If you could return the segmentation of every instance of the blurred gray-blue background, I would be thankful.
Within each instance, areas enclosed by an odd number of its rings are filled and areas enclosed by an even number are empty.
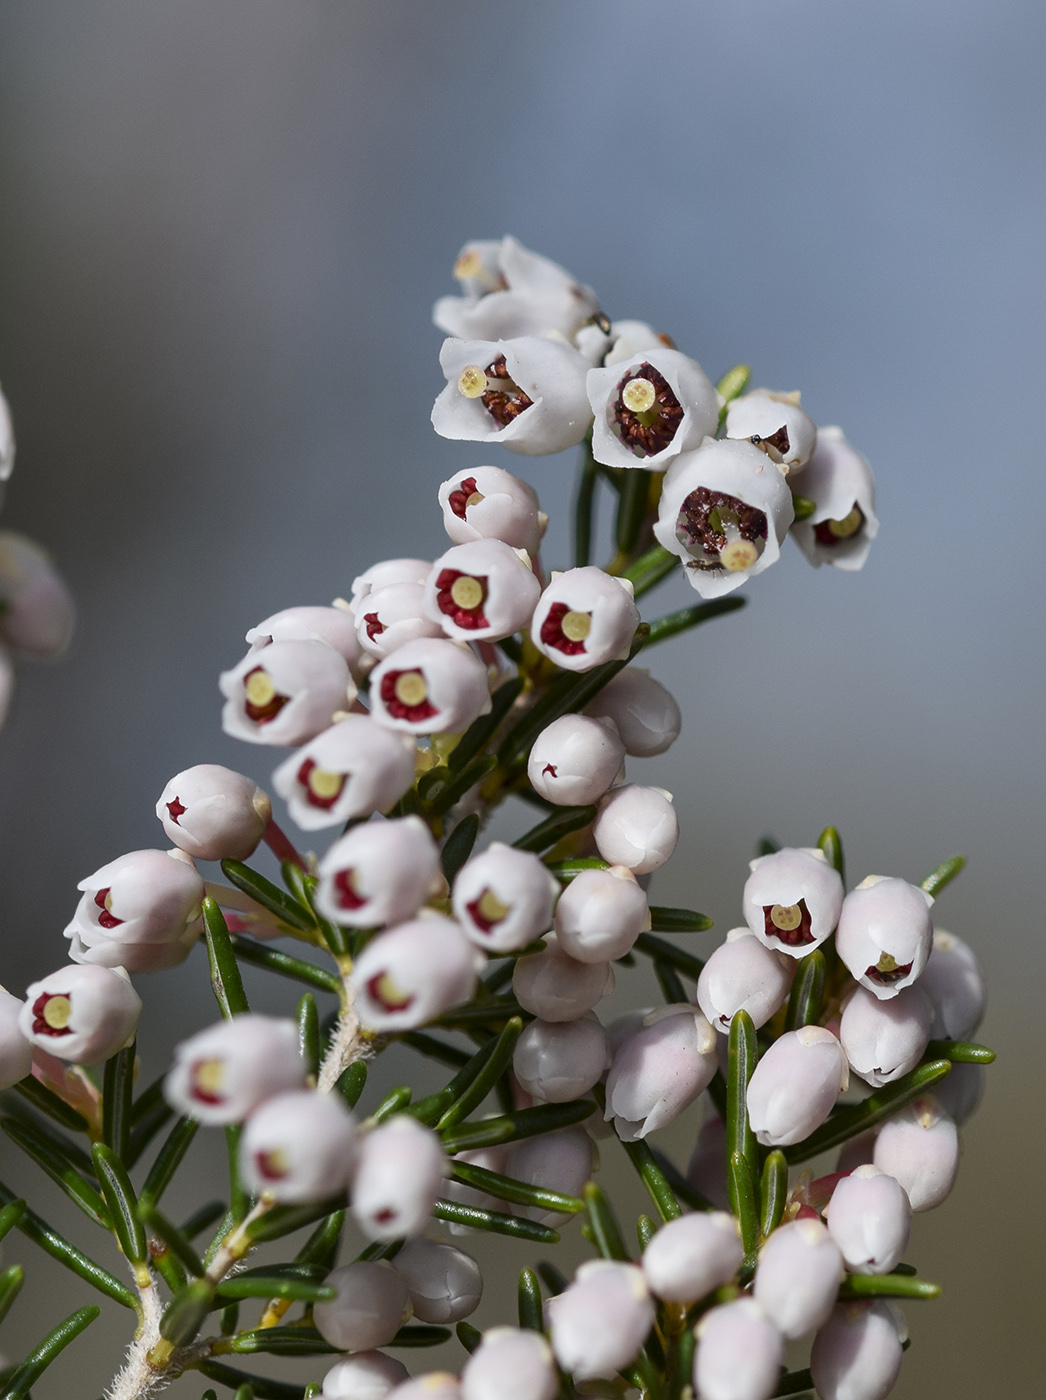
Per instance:
[[[528,476],[552,517],[548,563],[565,560],[572,459],[517,459],[435,439],[428,412],[440,382],[430,309],[464,240],[512,232],[596,287],[608,312],[652,320],[716,376],[744,358],[760,384],[800,389],[815,420],[840,423],[877,470],[882,530],[862,575],[810,570],[795,549],[752,586],[747,612],[651,656],[685,708],[685,735],[671,755],[633,773],[675,789],[685,837],[658,886],[660,901],[704,908],[718,920],[702,951],[738,919],[746,859],[764,830],[804,845],[830,820],[842,829],[854,879],[873,871],[919,878],[943,856],[965,850],[971,869],[939,902],[940,921],[973,944],[989,975],[993,1003],[982,1035],[1001,1051],[985,1106],[966,1132],[966,1165],[951,1201],[917,1223],[910,1259],[947,1287],[942,1302],[908,1308],[914,1340],[898,1396],[1041,1396],[1042,1114],[1043,641],[1043,273],[1046,11],[1033,0],[737,0],[726,6],[683,0],[532,0],[515,6],[406,0],[4,0],[0,8],[0,378],[14,410],[20,454],[1,523],[34,535],[53,551],[80,600],[74,653],[56,667],[25,668],[0,752],[1,979],[14,991],[60,963],[77,880],[120,852],[163,841],[151,810],[167,777],[196,761],[226,761],[265,781],[279,755],[222,737],[216,674],[239,657],[246,628],[285,604],[327,602],[376,558],[444,548],[435,485],[457,468],[491,460]],[[140,984],[153,1013],[143,1053],[154,1074],[176,1034],[213,1018],[200,953],[181,970]],[[5,1325],[0,1348],[17,1356],[83,1298],[75,1282],[32,1260],[34,1277]],[[129,1320],[115,1306],[35,1393],[94,1398]],[[34,1203],[85,1236],[44,1182],[31,1182]],[[686,600],[678,583],[647,601],[648,617]],[[10,1145],[0,1148],[4,1177],[30,1182]],[[258,989],[259,1004],[287,1005],[291,989]]]

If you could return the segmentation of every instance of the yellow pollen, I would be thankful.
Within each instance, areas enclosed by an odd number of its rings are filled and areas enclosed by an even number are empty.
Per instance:
[[[194,1069],[194,1083],[196,1088],[208,1095],[215,1095],[220,1094],[224,1085],[225,1071],[224,1061],[216,1058],[200,1062]]]
[[[482,368],[477,365],[467,365],[460,373],[457,384],[460,393],[467,398],[472,399],[478,398],[487,390],[487,378]]]
[[[50,998],[46,1003],[43,1009],[43,1018],[47,1025],[53,1029],[58,1030],[64,1029],[68,1026],[72,1013],[71,999],[61,994]]]
[[[308,776],[308,786],[315,795],[322,798],[330,798],[337,795],[344,778],[343,774],[315,767],[311,770]]]
[[[511,906],[502,903],[491,889],[486,888],[478,901],[478,910],[483,919],[491,923],[497,923],[504,919],[510,911]]]
[[[466,508],[469,508],[479,504],[484,500],[483,494],[477,490],[470,495],[466,501]]]
[[[415,670],[399,675],[395,685],[395,694],[398,701],[406,706],[413,707],[421,704],[427,699],[428,693],[427,685],[423,675]]]
[[[876,964],[876,970],[881,973],[887,974],[895,972],[898,967],[896,960],[888,953],[883,953]]]
[[[839,539],[846,539],[851,537],[860,529],[862,522],[862,513],[857,505],[843,518],[838,520],[831,519],[827,522],[829,531],[832,536]]]
[[[270,675],[262,669],[257,669],[245,680],[245,691],[247,702],[255,707],[262,708],[268,705],[276,695],[276,688]]]
[[[483,600],[483,587],[479,580],[471,576],[461,575],[454,582],[450,591],[454,603],[460,608],[471,611],[479,607]]]
[[[573,642],[579,642],[585,640],[590,633],[592,620],[590,612],[571,610],[564,615],[561,625],[562,630],[567,639]]]
[[[802,919],[802,913],[798,904],[787,906],[775,904],[771,910],[771,921],[775,927],[784,931],[791,931],[799,927]]]
[[[742,572],[754,565],[758,558],[758,552],[752,542],[741,539],[736,539],[729,542],[720,552],[720,562],[723,568],[730,572]]]
[[[656,391],[651,381],[645,378],[639,377],[628,381],[622,391],[622,402],[625,408],[634,413],[641,413],[649,411],[656,401]]]
[[[452,274],[458,279],[480,276],[483,272],[483,261],[477,249],[466,249],[460,255],[455,262]]]

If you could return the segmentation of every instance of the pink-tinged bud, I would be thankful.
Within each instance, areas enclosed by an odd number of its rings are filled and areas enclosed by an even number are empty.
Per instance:
[[[123,969],[114,970],[104,966],[70,964],[28,987],[18,1020],[20,1032],[33,1045],[60,1059],[80,1065],[91,1066],[102,1062],[128,1043],[135,1033],[142,1005]]]
[[[839,1181],[825,1210],[828,1227],[843,1256],[848,1270],[860,1274],[883,1274],[891,1272],[901,1260],[908,1243],[911,1217],[911,1208],[907,1195],[897,1180],[874,1165],[856,1167],[853,1173]]]
[[[422,638],[440,638],[444,635],[442,627],[426,614],[424,585],[415,583],[396,583],[372,590],[359,610],[357,633],[360,648],[370,656],[383,659],[408,642]]]
[[[465,1365],[461,1380],[463,1400],[552,1400],[558,1389],[558,1379],[550,1346],[543,1335],[534,1331],[504,1326],[486,1330],[479,1346]]]
[[[905,1107],[883,1124],[876,1140],[873,1159],[876,1167],[899,1182],[907,1194],[913,1212],[922,1212],[939,1206],[951,1192],[958,1172],[960,1149],[958,1132],[954,1121],[942,1108],[934,1096],[926,1096]]]
[[[429,1372],[396,1387],[394,1391],[389,1392],[389,1400],[461,1400],[461,1388],[458,1378],[450,1372]]]
[[[835,929],[842,908],[844,892],[841,878],[819,849],[786,848],[750,862],[751,874],[744,887],[743,910],[747,924],[764,946],[800,959],[821,944]]]
[[[2,392],[0,392],[0,483],[6,482],[12,473],[14,465],[16,450],[12,419],[8,403]]]
[[[57,657],[65,651],[72,637],[75,619],[75,606],[70,591],[45,550],[32,540],[11,531],[0,532],[0,640],[16,650],[40,656]]]
[[[681,451],[697,447],[706,436],[714,436],[719,418],[716,391],[696,361],[662,344],[649,347],[625,361],[588,371],[587,390],[594,418],[592,451],[596,461],[610,466],[663,471]]]
[[[570,714],[561,717],[543,730],[534,743],[528,761],[528,777],[533,788],[540,796],[557,805],[585,805],[597,801],[617,779],[624,761],[625,749],[613,726],[582,715]]]
[[[164,1095],[173,1107],[207,1125],[224,1125],[242,1121],[268,1098],[303,1088],[306,1069],[299,1050],[297,1028],[293,1020],[246,1013],[207,1028],[176,1046],[174,1064],[165,1081]]]
[[[407,1242],[392,1260],[393,1266],[407,1285],[415,1317],[423,1323],[446,1325],[454,1323],[471,1315],[479,1305],[483,1289],[483,1281],[479,1265],[471,1256],[449,1244],[423,1237],[418,1237]]]
[[[512,986],[517,1000],[522,1007],[544,1021],[561,1022],[576,1020],[594,1007],[600,999],[612,992],[614,987],[614,973],[609,963],[582,963],[570,957],[563,951],[554,935],[550,935],[543,951],[517,959],[513,975]]]
[[[486,667],[467,646],[446,640],[421,639],[406,644],[379,664],[371,674],[370,695],[373,717],[379,724],[417,734],[458,733],[491,708]]]
[[[281,746],[302,745],[330,726],[335,712],[348,709],[356,694],[344,656],[323,641],[278,641],[247,654],[234,668],[221,674],[218,682],[226,701],[222,714],[222,728],[229,735],[254,743]]]
[[[404,922],[416,914],[429,895],[439,872],[439,851],[426,823],[414,815],[400,819],[369,821],[353,828],[330,847],[319,864],[320,881],[316,895],[317,905],[326,916],[337,923],[358,927],[372,927]]]
[[[454,922],[436,915],[395,926],[369,943],[356,961],[351,978],[356,994],[356,1007],[363,1025],[374,1030],[403,1030],[420,1026],[471,998],[482,957]]]
[[[349,605],[352,616],[358,622],[364,610],[364,605],[373,593],[390,586],[403,583],[423,585],[432,566],[430,561],[410,558],[399,558],[379,562],[353,580],[352,597]]]
[[[889,1000],[884,1001],[863,986],[856,988],[846,1005],[840,1021],[839,1036],[851,1068],[856,1074],[875,1088],[890,1083],[907,1073],[919,1063],[930,1038],[931,1006],[919,985],[906,987]]]
[[[304,606],[285,609],[264,620],[246,633],[246,640],[254,652],[272,643],[288,641],[317,641],[325,643],[340,653],[354,672],[362,658],[362,651],[357,639],[354,618],[345,607]]]
[[[573,1100],[588,1092],[603,1076],[610,1061],[605,1031],[593,1014],[576,1021],[553,1023],[535,1020],[527,1026],[517,1042],[513,1058],[514,1073],[521,1086],[536,1098],[546,1102],[565,1102]]]
[[[479,947],[493,953],[511,952],[524,947],[549,929],[553,920],[553,908],[560,886],[536,854],[519,850],[500,842],[496,842],[464,864],[455,880],[452,895],[454,913],[467,937]]]
[[[347,820],[389,809],[413,784],[415,775],[415,744],[408,735],[395,733],[362,714],[350,714],[329,728],[281,764],[273,774],[273,787],[288,803],[293,821],[306,832],[344,824]]]
[[[326,1200],[343,1192],[353,1163],[356,1135],[354,1121],[339,1096],[300,1090],[268,1098],[247,1120],[241,1139],[239,1153],[241,1175],[253,1195],[267,1194],[280,1202],[291,1204]]]
[[[337,1364],[323,1377],[322,1400],[383,1400],[396,1386],[409,1379],[409,1374],[401,1361],[374,1350],[353,1354]]]
[[[792,532],[796,542],[810,563],[816,567],[827,564],[846,571],[856,571],[862,567],[879,526],[875,513],[875,485],[868,463],[846,440],[840,427],[830,426],[819,428],[816,448],[808,464],[800,470],[793,471],[789,479],[790,489],[814,502],[816,507],[811,517],[793,524]]]
[[[656,1009],[645,1018],[643,1029],[627,1039],[617,1051],[607,1080],[605,1120],[614,1120],[617,1132],[624,1142],[639,1139],[673,1121],[709,1085],[717,1067],[715,1032],[700,1011],[688,1005],[671,1005]]]
[[[840,1042],[830,1031],[818,1026],[806,1026],[796,1031],[783,1034],[767,1050],[756,1066],[748,1087],[747,1104],[750,1124],[760,1143],[766,1146],[785,1146],[800,1142],[825,1121],[834,1106],[839,1093],[848,1084],[848,1065]]]
[[[156,805],[156,813],[168,837],[177,847],[196,859],[217,861],[223,859],[247,860],[257,847],[271,818],[270,798],[251,779],[219,765],[204,764],[195,766],[178,774],[168,782]]]
[[[986,995],[982,974],[975,955],[962,939],[938,928],[933,935],[932,950],[919,984],[933,1006],[933,1033],[938,1038],[963,1040],[969,1038],[977,1029],[985,1011]]]
[[[396,1115],[362,1138],[351,1194],[352,1213],[362,1233],[370,1240],[392,1240],[421,1234],[428,1225],[447,1170],[447,1163],[438,1135],[408,1115]]]
[[[658,1230],[643,1253],[642,1267],[651,1291],[659,1298],[670,1303],[692,1304],[734,1279],[742,1263],[744,1252],[736,1219],[727,1211],[690,1213],[668,1222]]]
[[[885,1400],[898,1378],[903,1357],[903,1342],[908,1336],[903,1316],[896,1306],[883,1300],[872,1302],[847,1302],[837,1306],[830,1319],[816,1336],[811,1352],[811,1369],[818,1396],[823,1400]]]
[[[541,595],[532,620],[532,640],[537,649],[563,669],[584,672],[627,653],[640,619],[634,600],[632,585],[627,580],[611,576],[594,566],[585,566],[553,574],[550,583]]]
[[[71,941],[70,955],[74,961],[123,968],[131,972],[146,972],[172,967],[184,961],[200,933],[204,885],[190,858],[177,851],[144,850],[129,853],[113,860],[77,885],[84,893],[64,934]]]
[[[435,324],[451,336],[464,338],[480,336],[571,336],[600,310],[594,291],[578,283],[569,272],[551,260],[527,249],[510,235],[498,240],[475,240],[464,245],[455,261],[454,272],[464,295],[439,298],[432,313]]]
[[[528,557],[498,540],[478,540],[452,547],[436,560],[426,582],[425,610],[450,638],[465,641],[498,640],[520,630],[528,625],[541,592],[541,586],[530,565]]]
[[[759,448],[786,473],[801,468],[809,459],[817,443],[817,427],[800,406],[798,393],[778,393],[758,388],[733,400],[728,407],[724,435],[728,439],[747,440]]]
[[[712,1309],[702,1319],[697,1330],[698,1344],[694,1362],[694,1387],[699,1400],[768,1400],[777,1388],[784,1349],[783,1338],[754,1298],[743,1297]]]
[[[675,850],[679,835],[679,824],[671,794],[660,788],[627,785],[614,789],[603,798],[593,828],[593,837],[600,855],[612,865],[623,865],[637,874],[651,873],[665,864]]]
[[[921,889],[897,878],[871,876],[862,881],[844,900],[836,935],[836,947],[840,957],[856,980],[881,999],[889,999],[919,978],[928,961],[932,945],[932,924],[929,909],[934,900]]]
[[[481,466],[452,477],[441,485],[438,495],[446,531],[455,545],[482,539],[497,539],[516,549],[523,549],[532,557],[537,554],[548,519],[540,510],[536,493],[528,484],[503,469],[491,466]]]
[[[649,908],[646,896],[631,871],[624,867],[613,867],[608,870],[585,870],[570,883],[560,896],[556,909],[555,928],[560,947],[570,956],[580,961],[592,963],[614,961],[629,952],[640,932],[649,925]]]
[[[20,1020],[23,1002],[0,986],[0,1090],[9,1088],[28,1075],[32,1067],[32,1047],[20,1027]]]
[[[982,1065],[954,1063],[945,1079],[934,1085],[934,1095],[945,1110],[960,1127],[971,1117],[978,1107],[984,1094],[986,1083],[986,1068]]]
[[[592,1140],[585,1127],[575,1126],[551,1133],[536,1135],[514,1144],[509,1152],[504,1170],[507,1175],[526,1184],[578,1197],[593,1174],[595,1150]],[[533,1206],[515,1208],[514,1213],[542,1224],[557,1225],[566,1218],[563,1213]]]
[[[634,1265],[599,1259],[587,1262],[578,1268],[574,1280],[563,1293],[548,1300],[547,1311],[551,1326],[552,1347],[560,1366],[578,1381],[613,1377],[617,1371],[631,1363],[647,1337],[654,1320],[654,1307],[642,1270]]]
[[[726,1211],[729,1206],[729,1196],[726,1169],[726,1146],[725,1125],[717,1113],[710,1111],[698,1130],[694,1148],[687,1167],[687,1181],[715,1207]]]
[[[791,960],[765,947],[746,927],[729,931],[725,942],[715,949],[705,964],[697,984],[697,1000],[702,1011],[714,1028],[722,1034],[728,1034],[732,1016],[742,1009],[749,1014],[757,1028],[765,1024],[788,997],[795,965]]]
[[[841,1254],[826,1227],[818,1220],[805,1218],[783,1225],[772,1233],[760,1252],[754,1286],[754,1296],[778,1330],[787,1340],[795,1340],[821,1327],[831,1315],[845,1271]]]
[[[313,1323],[324,1339],[334,1346],[347,1351],[369,1351],[390,1341],[410,1314],[408,1291],[403,1279],[385,1262],[358,1261],[331,1271],[324,1284],[337,1290],[337,1297],[330,1301],[314,1304]]]
[[[618,673],[600,692],[587,708],[589,716],[613,720],[628,754],[637,757],[653,756],[665,752],[679,736],[682,721],[679,706],[668,690],[641,668],[630,666]]]

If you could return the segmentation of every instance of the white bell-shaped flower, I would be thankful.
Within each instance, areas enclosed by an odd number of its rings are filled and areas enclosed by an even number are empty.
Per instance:
[[[560,1294],[549,1299],[547,1305],[553,1351],[560,1366],[578,1382],[598,1378],[613,1378],[618,1371],[632,1362],[646,1338],[654,1321],[654,1307],[642,1270],[632,1264],[599,1259],[589,1261],[578,1268],[573,1282]]]
[[[433,313],[434,324],[451,336],[478,338],[559,335],[568,338],[600,311],[594,292],[576,281],[571,274],[553,261],[524,247],[511,235],[498,240],[479,240],[465,244],[454,263],[454,276],[460,283],[464,295],[443,297],[436,302]]]
[[[16,447],[11,412],[5,396],[0,390],[0,483],[7,482],[13,470],[16,452]]]
[[[748,1086],[747,1102],[749,1122],[759,1142],[765,1146],[785,1146],[800,1142],[826,1120],[840,1093],[848,1085],[848,1066],[840,1041],[827,1029],[814,1025],[780,1035],[757,1063]]]
[[[246,639],[252,650],[256,651],[274,642],[295,641],[321,641],[332,647],[341,654],[354,673],[362,657],[361,648],[357,639],[354,617],[344,606],[299,606],[285,609],[267,618],[247,632]]]
[[[420,1026],[471,998],[482,957],[465,936],[457,923],[437,915],[397,925],[371,941],[356,960],[350,979],[355,990],[357,1011],[363,1025],[374,1030],[403,1030]]]
[[[821,944],[834,930],[838,922],[844,895],[843,880],[818,848],[785,848],[750,861],[751,874],[745,884],[743,896],[744,917],[756,937],[767,947],[799,959]]]
[[[637,757],[649,757],[665,752],[679,736],[682,721],[679,706],[671,693],[645,670],[631,665],[613,677],[588,706],[586,712],[593,717],[613,720],[627,754]]]
[[[841,1254],[829,1232],[820,1220],[804,1218],[782,1225],[771,1234],[760,1251],[754,1285],[754,1296],[781,1334],[788,1340],[795,1340],[820,1328],[831,1315],[845,1271]]]
[[[682,560],[688,581],[703,597],[712,598],[728,593],[775,563],[794,514],[791,494],[780,472],[759,449],[746,442],[723,440],[707,442],[696,450],[677,457],[666,474],[654,534],[660,544]]]
[[[180,772],[167,783],[156,805],[156,813],[169,839],[179,848],[195,859],[211,860],[232,859],[243,861],[249,858],[260,842],[271,818],[271,801],[253,780],[220,765],[202,764]]]
[[[452,547],[435,561],[425,587],[425,606],[428,614],[451,638],[464,641],[495,640],[509,636],[528,625],[541,592],[541,586],[530,565],[514,548],[497,539],[480,539]]]
[[[735,1278],[744,1256],[737,1220],[727,1211],[702,1211],[682,1216],[663,1225],[653,1237],[643,1253],[642,1267],[651,1291],[659,1298],[670,1303],[693,1304],[717,1288],[727,1285]]]
[[[536,1020],[527,1025],[517,1042],[513,1057],[513,1069],[517,1080],[527,1092],[543,1102],[567,1102],[578,1098],[589,1091],[602,1077],[609,1063],[609,1053],[605,1030],[593,1014],[571,1022],[547,1022]]]
[[[493,953],[511,952],[526,946],[550,929],[559,885],[538,856],[496,841],[466,863],[455,878],[452,895],[453,911],[467,937],[479,947]]]
[[[362,1139],[351,1189],[351,1211],[362,1233],[370,1240],[392,1240],[421,1234],[428,1225],[447,1170],[447,1163],[438,1135],[409,1115],[395,1115]]]
[[[945,1078],[934,1085],[933,1091],[941,1106],[954,1120],[961,1127],[973,1114],[983,1098],[986,1085],[986,1066],[974,1064],[953,1063],[950,1071]]]
[[[322,1400],[383,1400],[400,1383],[409,1379],[409,1374],[402,1362],[379,1351],[373,1350],[356,1353],[337,1363],[323,1378]]]
[[[906,1192],[913,1212],[917,1213],[935,1208],[945,1200],[954,1185],[958,1171],[960,1152],[959,1136],[955,1122],[944,1110],[935,1096],[929,1095],[912,1102],[883,1123],[875,1142],[873,1162],[875,1166],[899,1182]]]
[[[728,1034],[732,1017],[740,1010],[745,1010],[757,1028],[765,1024],[781,1006],[789,994],[795,966],[791,960],[764,946],[746,927],[730,930],[724,943],[714,950],[704,965],[697,984],[697,1002],[707,1019],[719,1033]]]
[[[388,809],[413,785],[415,774],[415,744],[408,735],[393,732],[364,714],[349,714],[324,731],[290,757],[273,772],[273,787],[287,801],[293,821],[304,831],[322,829]]]
[[[595,802],[604,795],[621,773],[625,750],[614,726],[581,714],[567,714],[554,721],[539,734],[532,747],[528,760],[528,777],[532,787],[542,797],[556,805],[585,805]]]
[[[551,1349],[544,1336],[534,1331],[504,1326],[488,1330],[464,1367],[461,1379],[463,1400],[553,1400],[558,1390],[558,1379]]]
[[[662,472],[680,452],[697,447],[705,437],[715,435],[719,412],[716,391],[698,363],[675,349],[657,344],[605,367],[592,368],[587,375],[587,391],[594,417],[592,451],[596,461],[612,467],[637,467]]]
[[[366,928],[405,922],[416,914],[429,895],[439,872],[439,851],[426,823],[414,815],[399,819],[371,821],[355,826],[328,849],[319,865],[320,882],[316,894],[317,905],[326,916],[337,923]]]
[[[565,342],[525,336],[503,340],[448,339],[440,350],[440,364],[448,383],[434,403],[431,417],[434,429],[444,438],[499,443],[513,451],[527,455],[555,453],[580,443],[592,422],[584,383],[588,366],[583,356]]]
[[[673,854],[679,838],[679,824],[671,794],[663,789],[630,784],[615,788],[602,799],[593,827],[593,838],[600,855],[612,865],[623,865],[637,875],[650,873],[662,867]]]
[[[405,583],[423,585],[431,568],[431,562],[412,558],[395,558],[378,562],[353,580],[351,592],[350,612],[357,624],[366,604],[373,593],[390,586]]]
[[[371,674],[370,695],[373,717],[380,724],[415,734],[458,733],[491,708],[486,667],[468,647],[448,640],[420,639],[406,644],[379,664]]]
[[[606,1086],[605,1121],[613,1120],[623,1142],[640,1139],[673,1121],[709,1084],[718,1066],[715,1033],[703,1015],[690,1005],[668,1005],[645,1016],[643,1028],[625,1041],[615,1053]]]
[[[388,1400],[463,1400],[459,1378],[450,1372],[427,1372],[398,1386],[389,1393]]]
[[[277,641],[248,653],[234,668],[221,674],[218,684],[227,701],[222,712],[222,727],[227,734],[254,743],[285,746],[303,744],[328,727],[336,711],[347,710],[357,692],[343,655],[323,641]]]
[[[783,1339],[758,1302],[752,1297],[742,1297],[712,1309],[702,1317],[697,1329],[698,1346],[695,1354],[693,1375],[695,1391],[700,1400],[769,1400],[777,1388],[784,1351]]]
[[[674,343],[666,333],[657,331],[647,323],[635,320],[612,320],[607,338],[608,344],[602,356],[602,364],[607,365],[626,364],[637,356],[640,352],[664,348],[675,349]]]
[[[890,1083],[906,1074],[918,1064],[930,1038],[931,1006],[920,985],[905,988],[889,1000],[881,1000],[865,987],[857,987],[844,1008],[839,1027],[839,1037],[851,1067],[856,1074],[875,1088]]]
[[[454,1323],[471,1315],[479,1305],[483,1289],[483,1281],[480,1267],[471,1256],[445,1242],[419,1236],[407,1241],[392,1259],[393,1267],[406,1282],[415,1317],[422,1323],[445,1325]]]
[[[543,950],[517,959],[513,973],[512,986],[516,999],[525,1010],[545,1021],[560,1022],[577,1020],[614,989],[614,974],[609,962],[585,963],[569,956],[562,948],[554,935],[550,935]]]
[[[862,1274],[889,1274],[901,1260],[908,1243],[912,1211],[908,1197],[899,1182],[874,1164],[860,1166],[837,1183],[824,1213],[830,1231],[842,1254],[848,1271]]]
[[[818,432],[816,450],[806,466],[790,475],[789,486],[794,492],[815,502],[816,508],[811,516],[792,525],[792,532],[802,552],[816,568],[825,563],[847,571],[856,571],[862,567],[878,530],[878,522],[875,512],[875,485],[868,463],[846,440],[840,427],[822,427]]]
[[[290,1204],[320,1201],[339,1195],[345,1188],[354,1156],[356,1136],[354,1121],[339,1095],[298,1090],[274,1096],[264,1101],[248,1118],[240,1140],[239,1157],[241,1176],[254,1196],[266,1194],[279,1202]]]
[[[504,1167],[505,1174],[528,1185],[580,1197],[584,1187],[593,1175],[595,1154],[594,1142],[585,1127],[575,1126],[553,1132],[536,1135],[513,1144],[509,1151]],[[526,1207],[516,1206],[514,1213],[545,1225],[558,1225],[566,1219],[563,1213],[534,1206]]]
[[[164,1094],[171,1106],[207,1125],[225,1125],[243,1121],[268,1098],[304,1088],[305,1066],[300,1053],[297,1028],[293,1020],[250,1013],[210,1026],[176,1046],[173,1065],[165,1081]]]
[[[585,566],[554,574],[540,598],[532,620],[532,640],[537,649],[563,669],[582,672],[626,654],[641,619],[634,601],[634,588],[629,581],[609,575],[595,566]]]
[[[75,620],[75,605],[70,590],[47,552],[33,540],[11,531],[0,531],[0,641],[18,651],[40,656],[55,657],[63,653],[71,641]],[[3,461],[3,448],[0,442],[0,467]]]
[[[855,979],[881,999],[891,998],[919,978],[928,961],[932,946],[932,924],[929,909],[934,900],[921,889],[897,878],[870,876],[844,899],[836,934],[836,947],[840,957]]]
[[[337,1290],[337,1296],[332,1300],[313,1305],[313,1324],[326,1341],[341,1350],[366,1352],[389,1343],[410,1314],[408,1290],[401,1276],[386,1262],[358,1261],[331,1271],[324,1284]]]
[[[810,459],[817,443],[817,427],[801,407],[799,393],[782,393],[757,388],[733,400],[728,406],[724,434],[727,439],[745,439],[758,447],[787,474],[800,468]]]
[[[421,638],[438,638],[444,635],[443,628],[429,617],[426,610],[424,585],[415,583],[394,583],[370,592],[359,610],[357,633],[360,648],[370,656],[383,659],[408,642]]]
[[[548,518],[540,511],[537,495],[530,485],[501,468],[493,466],[481,466],[451,477],[440,486],[438,495],[447,534],[455,545],[482,539],[496,539],[533,557],[538,553]]]
[[[900,1373],[908,1330],[898,1306],[885,1300],[869,1302],[846,1302],[838,1305],[829,1320],[816,1335],[811,1352],[811,1371],[818,1396],[823,1400],[884,1400],[892,1390]]]
[[[94,964],[80,965],[72,963],[28,986],[18,1020],[20,1032],[31,1044],[66,1062],[87,1066],[99,1064],[127,1044],[135,1033],[142,1005],[125,972]]]
[[[709,1111],[698,1131],[694,1147],[687,1168],[687,1181],[714,1206],[724,1211],[729,1208],[729,1195],[727,1183],[726,1162],[727,1157],[725,1125],[717,1113]]]
[[[0,987],[0,1090],[9,1088],[30,1074],[32,1066],[32,1048],[20,1026],[20,1021],[23,1005],[21,1000]]]
[[[983,977],[975,955],[966,943],[956,936],[941,929],[934,929],[931,954],[919,982],[920,989],[929,997],[933,1010],[933,1032],[937,1038],[967,1040],[977,1029],[985,1011],[986,995]]]
[[[633,873],[625,867],[619,866],[604,870],[583,870],[563,891],[556,906],[555,929],[560,947],[570,956],[582,962],[599,963],[614,961],[629,952],[640,932],[649,925],[649,908],[645,892],[640,887]]]
[[[205,886],[190,858],[177,851],[142,850],[122,855],[77,884],[83,895],[64,934],[70,941],[70,956],[77,962],[124,968],[130,972],[154,971],[178,965],[185,959],[202,930],[201,909]]]

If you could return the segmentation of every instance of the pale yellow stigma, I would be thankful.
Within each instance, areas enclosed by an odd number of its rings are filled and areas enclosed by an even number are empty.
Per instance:
[[[584,641],[590,633],[592,620],[590,613],[582,611],[570,610],[564,616],[561,623],[561,627],[565,637],[572,642]]]
[[[479,504],[484,500],[483,494],[477,490],[470,495],[466,501],[466,509]]]
[[[896,960],[888,953],[883,952],[875,966],[877,971],[884,974],[889,974],[895,972],[898,967]]]
[[[411,994],[400,987],[391,974],[385,971],[373,985],[373,993],[377,1001],[387,1009],[393,1009],[402,1008],[408,1005],[412,999]]]
[[[262,1173],[266,1178],[271,1180],[283,1178],[289,1173],[290,1163],[286,1152],[282,1149],[271,1149],[257,1154],[258,1163]]]
[[[199,1062],[194,1068],[193,1075],[194,1087],[203,1094],[209,1096],[220,1095],[224,1087],[225,1067],[223,1060],[215,1058]]]
[[[863,517],[859,507],[855,505],[846,516],[839,520],[831,519],[827,522],[830,534],[837,539],[847,539],[857,533],[861,526]]]
[[[649,411],[654,405],[656,401],[656,392],[653,383],[646,378],[638,377],[628,381],[622,391],[622,405],[632,413],[643,413]]]
[[[802,920],[802,913],[798,904],[787,906],[776,904],[771,909],[770,918],[775,927],[783,931],[792,931],[799,927]]]
[[[245,693],[247,702],[254,707],[263,708],[270,704],[276,694],[275,685],[271,677],[265,670],[258,668],[249,675],[245,682]]]
[[[403,672],[396,680],[395,689],[396,699],[402,704],[409,707],[414,707],[420,705],[428,698],[428,688],[424,677],[419,671]]]
[[[42,1016],[44,1021],[51,1029],[58,1030],[66,1029],[71,1019],[72,1009],[70,998],[64,995],[57,995],[49,998],[43,1009]]]
[[[487,888],[483,892],[478,902],[478,912],[484,920],[492,924],[502,921],[510,911],[511,906],[502,903],[491,889]]]
[[[461,575],[455,580],[450,589],[451,597],[458,608],[470,611],[479,607],[483,600],[483,587],[479,580],[474,577],[466,575]]]
[[[344,775],[336,772],[315,767],[309,773],[307,782],[310,789],[316,796],[325,799],[337,797],[344,779]]]
[[[468,399],[477,399],[487,390],[487,378],[481,366],[473,365],[466,365],[458,377],[457,385],[459,392]]]
[[[453,269],[453,274],[456,279],[476,278],[481,276],[484,272],[483,261],[478,250],[469,248],[463,251],[456,260]]]
[[[752,542],[741,539],[736,539],[729,542],[720,552],[720,562],[723,568],[730,572],[743,572],[754,565],[759,556],[755,546]]]

